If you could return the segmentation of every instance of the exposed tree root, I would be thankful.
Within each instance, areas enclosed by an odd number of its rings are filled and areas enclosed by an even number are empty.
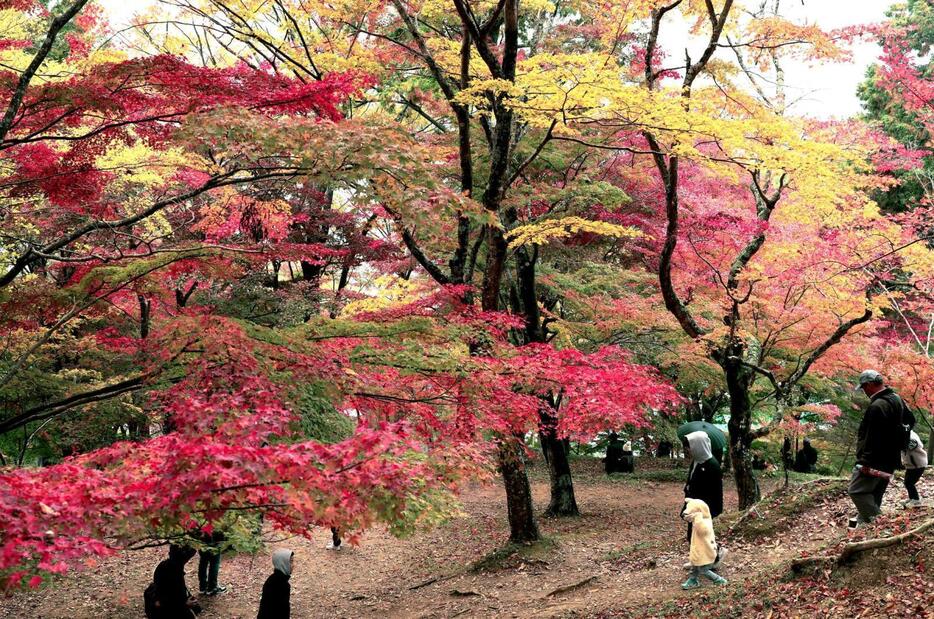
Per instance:
[[[897,544],[923,533],[934,526],[934,518],[930,518],[919,526],[904,533],[888,537],[869,539],[846,544],[838,555],[822,555],[799,558],[792,561],[791,568],[796,574],[809,568],[821,565],[840,565],[851,559],[856,555],[864,551],[882,548]]]
[[[547,594],[547,597],[551,597],[559,595],[584,587],[597,579],[597,575],[594,575],[576,583],[558,588]]]

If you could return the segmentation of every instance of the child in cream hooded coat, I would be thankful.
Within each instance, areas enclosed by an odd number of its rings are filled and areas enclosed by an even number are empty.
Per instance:
[[[692,529],[689,560],[692,566],[690,577],[681,585],[684,590],[700,587],[699,576],[703,576],[718,585],[726,584],[728,581],[710,569],[717,560],[717,547],[710,510],[703,500],[689,498],[685,500],[686,505],[681,518],[692,523]]]

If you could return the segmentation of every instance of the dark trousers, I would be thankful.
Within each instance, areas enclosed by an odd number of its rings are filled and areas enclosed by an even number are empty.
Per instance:
[[[855,468],[851,477],[848,492],[859,513],[859,521],[865,523],[872,522],[881,512],[881,506],[884,494],[890,481],[884,478],[868,475]]]
[[[905,469],[904,485],[907,491],[910,500],[920,500],[920,496],[917,489],[916,484],[920,479],[924,471],[923,467],[914,469]]]
[[[334,549],[340,546],[342,542],[340,535],[339,528],[331,527],[332,538],[332,542]]]
[[[199,562],[198,569],[199,591],[211,591],[217,587],[221,554],[217,553],[205,551],[199,551]]]

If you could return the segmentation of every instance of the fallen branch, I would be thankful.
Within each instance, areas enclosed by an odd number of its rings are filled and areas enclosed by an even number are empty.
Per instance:
[[[417,590],[433,584],[444,582],[454,578],[462,574],[464,570],[457,570],[453,572],[445,575],[435,576],[420,582],[409,587],[409,590]]]
[[[823,484],[827,483],[836,482],[844,482],[848,479],[837,476],[835,477],[825,476],[809,480],[798,482],[793,485],[797,487],[803,486]]]
[[[481,595],[479,592],[471,590],[462,590],[454,589],[450,591],[450,595],[454,597],[480,597]]]
[[[919,535],[934,526],[934,518],[930,518],[916,528],[901,534],[885,538],[870,539],[852,543],[846,545],[840,555],[839,560],[841,563],[847,560],[855,554],[869,550],[887,547],[901,542],[915,536]]]
[[[438,581],[440,577],[434,577],[427,580],[410,587],[409,586],[409,590],[416,590],[425,587],[434,583]]]
[[[916,528],[894,536],[869,539],[846,544],[839,555],[821,555],[810,557],[798,558],[792,561],[791,568],[796,573],[813,566],[829,564],[843,564],[857,554],[870,550],[883,548],[897,544],[923,533],[934,526],[934,518],[930,518]]]
[[[754,513],[758,516],[762,517],[758,512],[757,508],[766,497],[763,497],[760,501],[754,504],[745,511],[730,527],[727,531],[724,537],[730,536],[738,526],[744,522]]]
[[[547,597],[551,597],[559,595],[584,587],[597,579],[597,575],[593,575],[585,579],[576,583],[558,588],[547,594]]]

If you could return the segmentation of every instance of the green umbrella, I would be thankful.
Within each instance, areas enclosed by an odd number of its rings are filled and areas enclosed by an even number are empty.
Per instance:
[[[713,424],[705,421],[692,421],[684,424],[678,427],[677,432],[678,437],[683,443],[687,434],[698,431],[702,431],[706,433],[710,439],[712,454],[718,463],[722,465],[723,459],[723,454],[727,444],[726,436],[722,431]]]

